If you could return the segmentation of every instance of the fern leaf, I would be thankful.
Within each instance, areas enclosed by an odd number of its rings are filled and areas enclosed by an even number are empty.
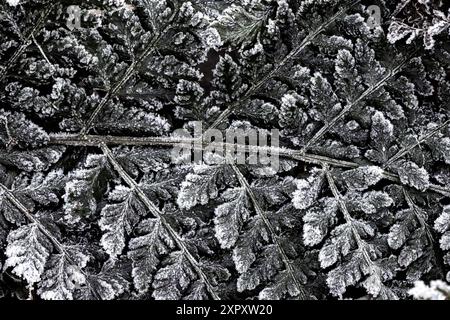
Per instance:
[[[95,155],[89,155],[81,167],[72,172],[69,176],[70,180],[65,187],[64,203],[64,208],[67,221],[75,223],[84,217],[91,215],[96,211],[97,206],[94,191],[100,180],[101,176],[105,169],[107,163],[105,158],[103,156]]]
[[[368,167],[361,167],[353,170],[349,170],[343,173],[343,178],[349,188],[360,191],[364,190],[380,181],[382,177],[383,172],[381,168],[373,166]]]
[[[199,204],[204,205],[208,203],[210,199],[214,199],[218,197],[219,191],[223,189],[234,181],[234,177],[231,170],[228,166],[222,165],[211,166],[203,165],[198,165],[194,167],[194,173],[187,174],[185,181],[182,183],[180,192],[177,199],[178,206],[183,209],[189,209]]]
[[[159,269],[154,278],[153,287],[154,290],[152,296],[158,300],[178,300],[182,297],[184,292],[196,281],[197,277],[195,273],[191,268],[184,254],[180,251],[176,251],[171,253],[167,259],[166,267]]]
[[[413,162],[403,160],[398,162],[394,164],[399,175],[401,182],[405,184],[413,187],[419,190],[424,190],[428,188],[430,183],[429,180],[429,175],[427,171],[423,167],[419,167],[418,165]]]
[[[133,261],[133,268],[132,273],[134,285],[139,292],[143,293],[147,291],[153,279],[153,275],[158,268],[161,256],[169,253],[175,246],[175,245],[172,239],[167,233],[161,223],[158,219],[148,219],[143,221],[137,226],[136,230],[137,236],[131,239],[129,245],[128,257]]]
[[[45,234],[43,234],[36,223],[32,223],[27,225],[24,225],[15,230],[10,232],[7,239],[8,243],[6,250],[7,259],[5,263],[5,267],[12,267],[13,272],[17,275],[24,278],[28,283],[33,284],[40,281],[46,264],[54,247]]]
[[[450,247],[450,206],[445,206],[442,213],[435,221],[434,227],[438,232],[442,234],[441,240],[440,241],[440,245],[441,249],[445,251],[449,251]],[[450,252],[447,252],[445,258],[445,262],[446,264],[450,264]],[[450,273],[447,273],[447,278],[449,278],[450,277]]]
[[[74,291],[84,285],[86,281],[86,277],[81,270],[85,267],[89,258],[86,256],[75,247],[66,248],[65,253],[53,254],[49,259],[45,268],[46,269],[42,276],[42,280],[39,284],[38,293],[43,299],[50,300],[72,300],[74,297]]]
[[[121,269],[123,266],[111,260],[107,260],[98,274],[87,274],[86,281],[88,284],[81,293],[81,298],[91,300],[96,299],[107,300],[111,300],[116,298],[128,290],[129,284],[122,274]]]
[[[234,247],[235,244],[239,237],[242,228],[244,224],[250,216],[249,205],[249,200],[245,191],[239,187],[234,189],[229,189],[222,194],[222,198],[225,202],[217,207],[215,210],[215,216],[214,220],[215,224],[215,234],[222,248],[227,249]]]
[[[293,193],[293,197],[292,201],[295,208],[300,209],[305,209],[309,207],[314,204],[318,197],[321,191],[324,180],[324,175],[322,171],[318,170],[314,170],[308,178],[297,181],[297,190]]]
[[[125,239],[139,221],[140,216],[145,216],[147,211],[145,207],[136,197],[133,190],[119,185],[109,194],[109,203],[102,210],[102,217],[99,222],[99,226],[104,233],[101,240],[101,243],[106,252],[112,257],[114,257],[122,253],[125,246]]]

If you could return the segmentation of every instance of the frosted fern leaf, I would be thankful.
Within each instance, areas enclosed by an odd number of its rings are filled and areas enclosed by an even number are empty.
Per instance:
[[[222,248],[226,249],[234,246],[239,236],[242,227],[249,217],[250,216],[248,199],[245,190],[239,189],[229,189],[221,196],[226,202],[218,206],[215,210],[215,216],[214,220],[215,224],[215,234]]]
[[[53,250],[53,246],[49,239],[42,232],[36,223],[31,223],[33,224],[24,225],[13,231],[8,236],[8,244],[6,250],[7,259],[5,263],[5,267],[12,267],[15,274],[25,279],[28,283],[33,284],[41,280],[41,276],[44,271],[44,268],[50,255]]]
[[[109,200],[111,203],[106,205],[102,210],[102,217],[99,222],[99,226],[104,233],[101,239],[101,244],[109,255],[114,257],[120,254],[125,246],[125,238],[139,221],[140,216],[146,215],[147,211],[141,201],[137,199],[135,192],[131,189],[118,185],[109,195]]]
[[[308,179],[301,179],[296,182],[297,186],[297,190],[293,192],[293,197],[292,201],[295,208],[300,209],[305,209],[311,206],[318,198],[321,191],[324,178],[323,172],[319,170],[314,170]]]
[[[86,278],[82,270],[86,265],[89,258],[79,251],[77,248],[66,248],[66,252],[58,254],[53,254],[47,262],[46,269],[42,276],[42,280],[39,285],[38,293],[43,299],[50,300],[72,300],[74,297],[74,291],[84,285],[86,281]]]

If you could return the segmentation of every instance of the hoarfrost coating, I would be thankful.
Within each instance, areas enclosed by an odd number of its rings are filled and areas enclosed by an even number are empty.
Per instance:
[[[202,1],[160,0],[98,0],[68,4],[44,0],[5,1],[0,6],[0,297],[18,299],[226,299],[447,299],[450,276],[450,77],[450,7],[445,1],[243,0]]]

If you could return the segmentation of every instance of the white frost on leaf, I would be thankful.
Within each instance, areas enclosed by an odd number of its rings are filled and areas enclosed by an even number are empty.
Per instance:
[[[46,266],[46,269],[42,277],[42,280],[39,285],[38,292],[42,299],[51,300],[72,300],[74,291],[82,286],[85,282],[86,278],[82,271],[88,261],[88,257],[76,249],[68,248],[67,253],[61,254],[55,254],[51,256]],[[72,264],[73,261],[76,264]]]
[[[32,224],[24,225],[15,230],[10,232],[7,239],[8,243],[6,250],[6,256],[8,257],[5,263],[5,268],[13,267],[13,273],[25,279],[29,284],[33,284],[39,281],[44,270],[44,267],[49,257],[53,247],[49,239],[42,233],[37,224],[33,223]]]
[[[250,214],[248,208],[246,191],[240,188],[227,190],[222,196],[226,202],[218,206],[215,210],[215,216],[214,220],[215,224],[215,235],[222,248],[227,249],[232,248],[235,244],[239,236],[243,224],[248,218]]]
[[[184,254],[180,251],[176,251],[171,253],[168,258],[167,264],[165,267],[158,270],[154,278],[153,287],[154,290],[152,296],[157,300],[179,300],[182,296],[182,292],[188,288],[195,280],[197,276],[191,268]]]
[[[443,207],[443,211],[441,215],[435,220],[434,227],[438,232],[442,234],[440,241],[440,246],[442,250],[450,250],[450,205]]]
[[[324,238],[327,235],[329,227],[334,224],[338,207],[337,201],[333,198],[324,198],[319,205],[308,209],[303,219],[304,223],[303,232],[303,238],[305,245],[309,246],[313,246],[319,244]]]
[[[355,190],[361,191],[366,189],[370,186],[374,185],[380,181],[383,176],[383,170],[376,166],[365,166],[367,167],[362,167],[344,172],[342,175],[348,187]]]
[[[205,205],[212,199],[217,198],[220,190],[231,183],[235,178],[231,170],[221,163],[214,165],[197,165],[193,166],[194,172],[188,174],[182,184],[178,195],[177,202],[178,206],[182,209],[189,209],[197,205]]]
[[[401,182],[422,191],[426,190],[430,185],[428,172],[424,168],[419,166],[413,162],[404,160],[396,162],[395,166]]]
[[[139,216],[142,216],[146,214],[146,210],[141,202],[136,197],[133,190],[123,186],[119,185],[110,193],[108,199],[110,203],[103,208],[101,214],[102,216],[99,222],[100,228],[104,233],[101,239],[101,245],[110,256],[114,257],[120,254],[125,246],[126,236],[130,233],[132,229],[139,221]]]
[[[131,239],[128,246],[129,247],[128,256],[133,262],[132,265],[132,274],[134,286],[140,293],[144,293],[148,290],[152,280],[153,280],[153,275],[157,268],[160,261],[160,256],[166,254],[175,247],[175,244],[170,236],[162,225],[160,220],[151,218],[141,221],[141,222],[136,229],[138,236]]]
[[[321,190],[324,179],[324,174],[322,170],[315,169],[307,179],[296,180],[297,190],[293,194],[292,202],[295,208],[300,209],[305,209],[311,206],[317,199]]]

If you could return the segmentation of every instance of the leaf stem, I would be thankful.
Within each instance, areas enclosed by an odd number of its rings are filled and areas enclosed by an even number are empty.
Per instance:
[[[197,145],[198,140],[194,138],[162,137],[139,137],[117,136],[87,135],[83,137],[78,135],[62,134],[51,134],[49,143],[55,145],[90,147],[96,147],[103,142],[106,145],[150,146],[169,147],[184,145],[188,148],[202,150],[205,148]],[[325,163],[331,166],[336,167],[354,169],[367,165],[314,154],[305,153],[301,150],[290,149],[281,147],[281,148],[258,146],[253,146],[216,142],[209,144],[203,144],[219,149],[230,148],[230,150],[236,149],[241,151],[262,152],[273,154],[303,162],[320,166]],[[427,189],[450,198],[450,192],[447,188],[437,185],[431,184]],[[400,184],[402,184],[398,175],[383,169],[382,174],[384,179]]]

